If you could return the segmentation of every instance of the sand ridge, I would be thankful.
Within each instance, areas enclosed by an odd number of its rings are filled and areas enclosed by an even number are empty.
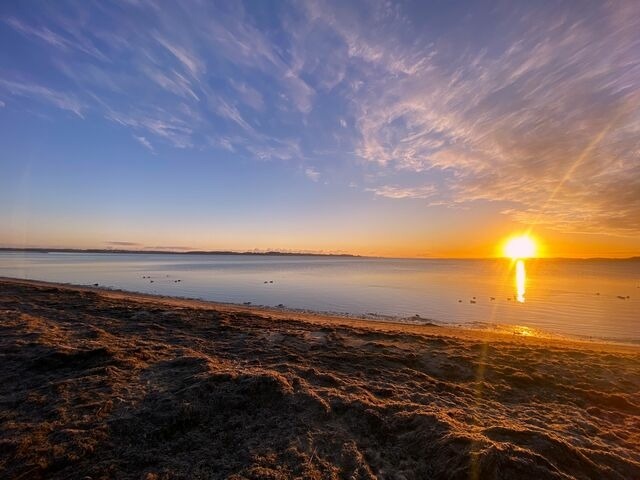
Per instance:
[[[400,479],[437,478],[640,478],[640,357],[638,348],[535,339],[431,327],[404,326],[255,309],[21,281],[0,280],[0,477],[5,478],[377,478]]]

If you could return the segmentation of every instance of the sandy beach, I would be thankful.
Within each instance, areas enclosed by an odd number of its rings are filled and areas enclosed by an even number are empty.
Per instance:
[[[130,479],[213,478],[255,479],[316,478],[367,479],[477,478],[640,479],[640,351],[639,347],[437,327],[381,323],[42,283],[0,279],[0,477],[9,479],[124,478]]]

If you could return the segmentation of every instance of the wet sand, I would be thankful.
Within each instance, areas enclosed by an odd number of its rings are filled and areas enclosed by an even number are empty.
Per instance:
[[[415,479],[430,478],[487,478],[640,479],[640,348],[632,346],[601,344],[439,327],[382,323],[24,281],[0,279],[0,479],[120,478],[143,479],[195,478],[273,479],[296,478]]]

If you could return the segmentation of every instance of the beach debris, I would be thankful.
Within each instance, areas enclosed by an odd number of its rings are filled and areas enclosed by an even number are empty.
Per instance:
[[[618,294],[617,298],[622,300],[626,300],[628,297],[623,296],[619,295]]]
[[[507,301],[511,301],[511,297],[509,297],[508,296]]]
[[[599,296],[600,294],[600,292],[596,292],[596,295]]]
[[[150,280],[150,283],[154,283],[154,280]]]
[[[495,301],[495,297],[490,297],[490,299],[491,301]]]
[[[284,304],[281,303],[276,306],[279,308],[284,308]]]
[[[93,285],[94,287],[98,287],[100,285],[98,283],[94,283]]]
[[[476,297],[475,296],[472,297],[475,301]]]
[[[266,284],[269,282],[267,281],[262,282],[265,284]]]
[[[244,305],[251,305],[252,302],[248,301],[249,302],[243,302]]]
[[[272,284],[274,283],[273,280],[270,280],[269,283]]]
[[[477,303],[476,300],[470,300],[471,305],[472,304],[476,304]]]
[[[462,300],[460,299],[459,298],[458,303],[462,303]]]

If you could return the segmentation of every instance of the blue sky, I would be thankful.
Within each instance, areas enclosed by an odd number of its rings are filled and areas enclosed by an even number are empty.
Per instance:
[[[0,245],[103,247],[109,246],[332,251],[390,255],[488,255],[499,237],[532,227],[562,254],[572,244],[583,254],[631,254],[640,252],[640,6],[637,2],[159,2],[134,0],[107,2],[2,2],[0,9],[0,151]]]

